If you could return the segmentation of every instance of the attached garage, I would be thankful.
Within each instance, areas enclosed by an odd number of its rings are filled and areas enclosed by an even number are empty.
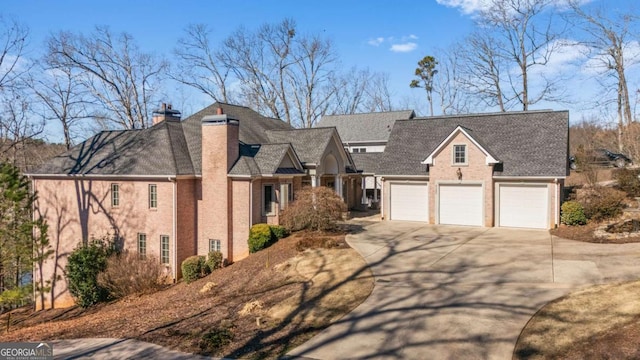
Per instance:
[[[498,184],[499,202],[499,220],[498,225],[502,227],[511,227],[526,228],[545,229],[549,229],[549,191],[547,185]]]
[[[428,184],[424,183],[390,183],[390,220],[420,221],[429,222],[428,207]]]
[[[438,198],[438,219],[439,224],[458,225],[483,226],[483,189],[481,184],[440,184]]]

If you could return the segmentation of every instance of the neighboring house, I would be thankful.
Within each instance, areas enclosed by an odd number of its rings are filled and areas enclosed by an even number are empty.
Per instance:
[[[378,202],[381,184],[379,177],[375,176],[380,156],[383,153],[395,121],[399,119],[411,119],[415,117],[414,110],[404,110],[374,113],[365,113],[345,115],[324,115],[319,122],[317,127],[336,127],[345,147],[350,153],[358,169],[362,171],[365,178],[365,190],[363,203],[371,202],[375,206]]]
[[[248,256],[247,239],[251,225],[258,223],[278,224],[280,214],[302,186],[332,186],[351,208],[360,206],[361,192],[361,179],[335,128],[294,129],[281,120],[264,117],[249,108],[216,103],[182,121],[179,112],[165,106],[154,114],[154,125],[148,129],[100,132],[29,174],[38,197],[36,212],[47,220],[49,237],[55,253],[36,273],[35,282],[50,282],[51,290],[44,303],[38,303],[37,308],[65,307],[73,304],[63,274],[68,254],[79,244],[94,238],[107,237],[116,241],[125,249],[138,252],[141,257],[153,256],[159,259],[174,280],[181,277],[180,264],[184,259],[195,254],[205,255],[214,250],[220,251],[227,260],[236,261]]]
[[[532,111],[522,112],[434,117],[396,121],[377,172],[383,179],[383,196],[382,217],[386,220],[408,220],[439,224],[514,227],[548,229],[559,225],[562,188],[568,172],[568,134],[569,114],[565,111]]]

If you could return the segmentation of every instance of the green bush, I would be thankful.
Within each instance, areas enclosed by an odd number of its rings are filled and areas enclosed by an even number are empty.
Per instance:
[[[623,192],[612,188],[604,187],[594,187],[594,188],[587,190],[583,195],[579,197],[579,201],[583,207],[587,218],[596,221],[608,219],[615,217],[621,214],[624,207],[624,201],[627,195]]]
[[[206,264],[206,258],[203,256],[194,255],[185,259],[181,265],[182,275],[186,283],[192,282],[202,277],[203,277],[209,273],[208,268]]]
[[[65,270],[65,274],[67,278],[70,293],[75,299],[77,304],[84,308],[88,307],[101,301],[108,300],[108,290],[98,284],[98,275],[106,269],[109,256],[115,252],[112,244],[104,239],[93,239],[86,244],[82,244],[78,247],[69,255],[67,264]]]
[[[281,216],[281,224],[291,231],[296,231],[304,229],[325,231],[336,229],[338,221],[342,220],[343,213],[347,210],[346,206],[343,200],[336,194],[334,190],[323,186],[318,187],[306,187],[296,193],[295,201],[290,204],[283,212]]]
[[[283,226],[277,225],[271,225],[270,228],[272,233],[276,238],[277,239],[281,239],[286,237],[289,235],[289,231]]]
[[[587,220],[584,210],[583,206],[579,202],[575,201],[568,201],[562,204],[561,211],[561,222],[567,225],[573,226],[576,225],[582,225],[586,224]]]
[[[225,346],[231,343],[234,338],[234,334],[232,330],[233,326],[226,324],[222,324],[218,327],[212,329],[203,335],[199,343],[199,346],[202,351],[208,354],[215,354],[219,351]]]
[[[223,256],[221,252],[217,251],[211,251],[213,252],[209,252],[207,262],[206,260],[206,265],[210,274],[212,272],[215,270],[223,267]]]
[[[640,170],[632,170],[624,168],[623,169],[619,169],[614,172],[613,177],[617,180],[618,184],[617,187],[621,190],[625,192],[632,197],[640,197],[640,180],[638,177],[640,174]]]
[[[267,224],[256,224],[251,227],[248,241],[249,251],[250,253],[254,253],[263,249],[271,245],[274,241],[275,236],[272,234],[271,227]]]

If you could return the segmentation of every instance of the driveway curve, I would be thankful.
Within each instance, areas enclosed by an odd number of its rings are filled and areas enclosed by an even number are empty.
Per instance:
[[[287,355],[294,358],[329,359],[348,358],[377,359],[510,359],[520,331],[535,312],[548,302],[579,288],[594,284],[637,279],[637,268],[634,263],[640,254],[640,244],[621,244],[617,245],[591,244],[561,239],[550,235],[548,231],[427,225],[413,222],[361,222],[353,223],[362,227],[358,233],[348,236],[348,243],[366,259],[376,279],[374,290],[368,299],[341,320]]]

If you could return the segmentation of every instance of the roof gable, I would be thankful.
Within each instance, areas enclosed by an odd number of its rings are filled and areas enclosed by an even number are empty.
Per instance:
[[[497,159],[502,162],[501,166],[494,167],[494,176],[518,176],[522,177],[533,176],[566,177],[568,170],[567,162],[568,152],[568,133],[569,115],[568,111],[545,111],[514,112],[421,118],[396,121],[383,155],[378,166],[377,175],[428,175],[427,165],[422,163],[425,159],[425,155],[430,154],[459,126],[471,130],[474,138]]]
[[[455,136],[459,134],[463,134],[467,138],[485,155],[485,164],[488,165],[493,164],[500,163],[487,149],[487,147],[482,145],[470,134],[470,130],[458,125],[433,151],[429,154],[425,160],[421,162],[422,164],[433,165],[434,163],[434,156],[440,152],[444,146],[446,146]]]

